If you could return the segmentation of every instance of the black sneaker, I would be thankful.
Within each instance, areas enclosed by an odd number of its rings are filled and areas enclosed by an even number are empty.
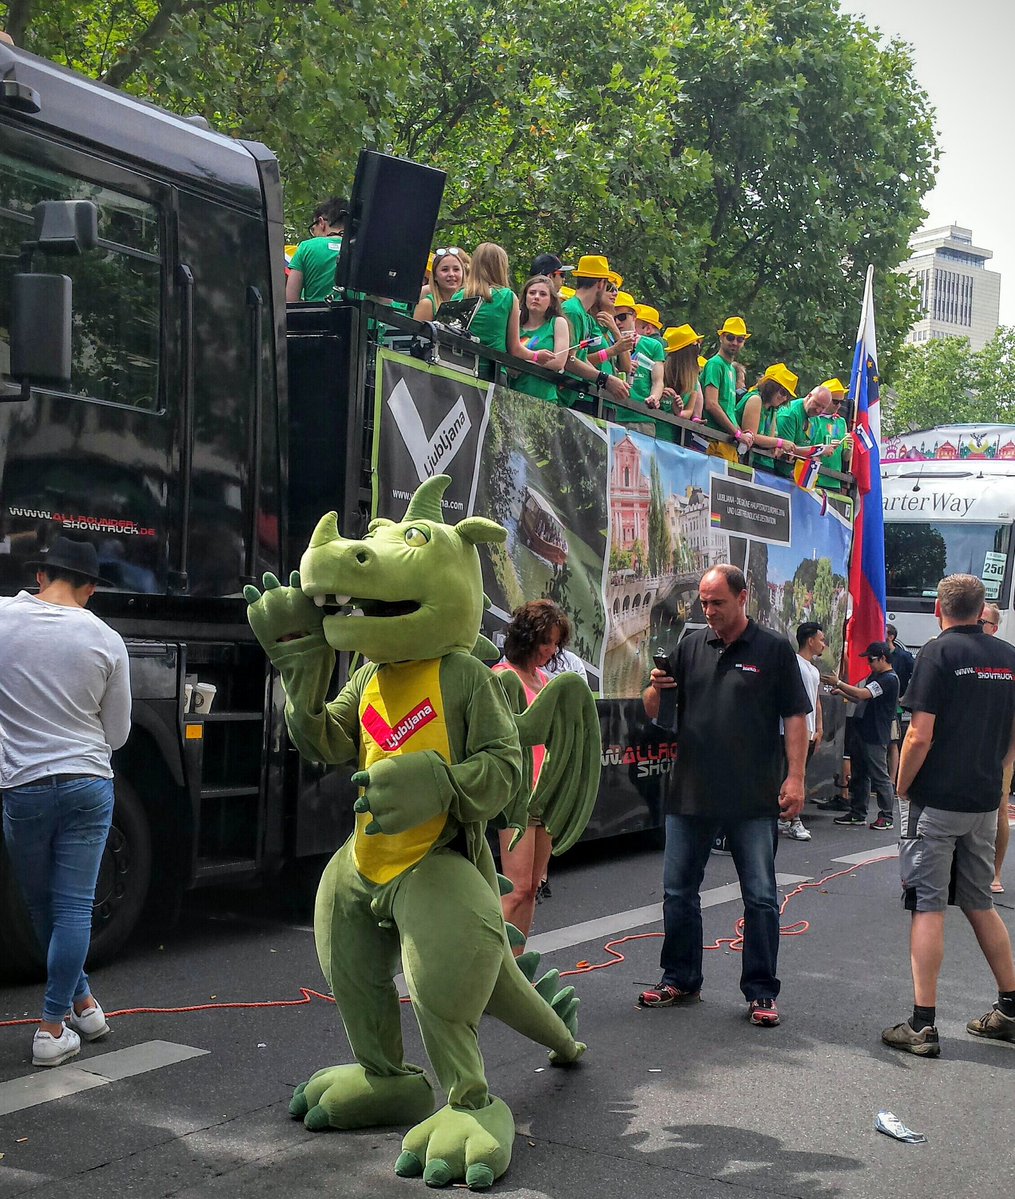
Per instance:
[[[934,1026],[926,1026],[918,1032],[913,1030],[909,1022],[906,1021],[891,1028],[885,1029],[882,1034],[883,1043],[893,1048],[919,1056],[930,1057],[940,1057],[939,1035]]]
[[[849,806],[847,802],[838,796],[831,796],[824,799],[815,801],[815,805],[819,810],[826,811],[850,811]]]
[[[833,820],[834,825],[857,827],[864,827],[867,823],[866,818],[855,814],[851,812],[847,812]]]

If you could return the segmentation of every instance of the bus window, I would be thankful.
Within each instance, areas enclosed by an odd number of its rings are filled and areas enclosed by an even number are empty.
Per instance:
[[[99,208],[99,248],[78,258],[35,255],[35,270],[69,275],[73,281],[72,375],[68,393],[156,412],[159,407],[159,357],[161,306],[161,266],[159,212],[153,205],[84,180],[0,153],[0,381],[10,384],[9,334],[10,275],[15,271],[21,243],[33,235],[31,208],[42,200],[91,199]]]
[[[938,582],[948,574],[967,573],[984,579],[988,598],[995,601],[1001,598],[1001,583],[992,567],[1000,554],[1002,560],[1007,558],[1011,526],[991,524],[900,522],[885,521],[885,554],[888,596],[895,598],[936,598]]]

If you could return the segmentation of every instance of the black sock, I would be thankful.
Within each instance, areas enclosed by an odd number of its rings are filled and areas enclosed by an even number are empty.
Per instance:
[[[913,1014],[910,1020],[910,1025],[914,1032],[918,1032],[928,1026],[934,1027],[936,1018],[936,1007],[922,1007],[914,1004]]]
[[[998,992],[998,1007],[1002,1014],[1011,1018],[1015,1018],[1015,991]]]

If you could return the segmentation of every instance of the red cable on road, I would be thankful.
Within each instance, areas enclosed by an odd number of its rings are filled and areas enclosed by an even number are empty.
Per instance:
[[[333,997],[306,987],[299,987],[301,998],[289,1000],[232,1002],[213,1002],[176,1007],[135,1007],[106,1012],[107,1018],[144,1014],[183,1014],[203,1011],[300,1007],[308,1005],[315,999],[334,1004]],[[610,960],[597,963],[583,963],[570,970],[560,972],[560,977],[586,974],[612,967],[626,960],[625,956],[613,947],[632,941],[663,937],[660,931],[638,934],[631,934],[605,942],[603,950],[612,956]],[[887,854],[854,865],[826,876],[819,880],[801,883],[785,895],[780,906],[780,917],[790,900],[809,889],[820,888],[834,879],[848,875],[863,867],[892,859],[896,855]],[[713,944],[704,946],[705,950],[717,950],[727,945],[732,952],[742,951],[744,922],[742,917],[735,922],[733,938],[719,938]],[[805,919],[780,927],[781,936],[799,936],[810,930],[810,922]],[[41,1022],[36,1017],[0,1021],[0,1028],[27,1025],[36,1025]],[[401,1003],[410,1003],[409,998],[402,998]]]

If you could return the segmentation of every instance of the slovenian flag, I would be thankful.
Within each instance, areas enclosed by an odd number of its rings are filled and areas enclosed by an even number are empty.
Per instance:
[[[852,466],[857,483],[858,499],[850,566],[849,589],[853,612],[847,623],[846,638],[848,678],[855,685],[869,674],[869,664],[859,656],[872,641],[884,641],[885,630],[886,588],[884,530],[880,470],[880,403],[873,293],[873,266],[868,266],[861,314],[848,393],[854,407],[854,435],[863,452],[854,455]]]
[[[809,456],[800,460],[794,465],[793,472],[794,478],[798,486],[805,490],[812,491],[818,480],[820,472],[820,463],[817,458]]]

